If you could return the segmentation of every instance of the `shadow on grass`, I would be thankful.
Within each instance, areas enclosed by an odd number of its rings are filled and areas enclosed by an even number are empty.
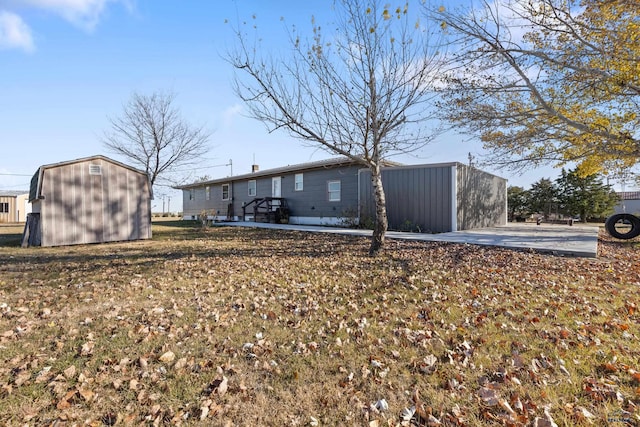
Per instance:
[[[20,247],[22,238],[22,233],[2,233],[0,236],[0,247]]]
[[[190,221],[177,220],[171,221],[154,222],[152,225],[153,229],[153,240],[160,240],[195,239],[201,237],[198,233],[200,230],[198,221]],[[0,247],[20,247],[22,239],[22,231],[16,231],[14,227],[0,227]]]
[[[49,264],[62,264],[69,268],[76,268],[83,264],[90,265],[92,269],[107,266],[116,268],[134,265],[143,270],[155,268],[158,264],[166,261],[186,259],[190,261],[207,260],[218,257],[284,258],[288,257],[309,258],[340,256],[343,252],[354,251],[367,258],[368,239],[355,236],[334,236],[329,239],[324,235],[295,231],[225,227],[202,228],[196,221],[167,221],[160,224],[154,224],[153,239],[128,242],[114,242],[99,244],[66,246],[45,248],[35,247],[8,252],[0,252],[0,271],[22,271],[28,263],[30,269]],[[18,235],[17,247],[21,237]]]

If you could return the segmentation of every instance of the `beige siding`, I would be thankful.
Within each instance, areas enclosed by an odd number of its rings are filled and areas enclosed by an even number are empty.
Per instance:
[[[17,221],[16,216],[16,196],[0,196],[0,204],[5,202],[8,206],[8,212],[0,212],[0,223],[4,223],[15,222]]]
[[[100,158],[45,168],[42,176],[40,210],[41,216],[42,246],[52,246],[143,239],[151,238],[149,182],[146,175]],[[101,166],[101,174],[90,174],[90,165]]]

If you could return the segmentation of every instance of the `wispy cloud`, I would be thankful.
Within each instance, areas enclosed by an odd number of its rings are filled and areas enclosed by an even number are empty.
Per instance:
[[[20,16],[14,13],[0,10],[0,49],[21,49],[27,52],[31,52],[35,50],[33,39],[30,28],[25,23]]]
[[[243,110],[242,104],[234,104],[223,111],[222,115],[224,127],[229,127],[232,123],[235,117],[241,114]]]
[[[0,0],[0,49],[21,49],[32,52],[35,48],[31,29],[19,13],[29,9],[56,15],[82,30],[89,32],[94,31],[106,12],[109,5],[118,3],[129,9],[133,9],[135,0]]]
[[[50,12],[58,15],[69,22],[87,31],[94,30],[104,13],[109,3],[121,3],[130,6],[131,2],[127,0],[21,0],[20,3],[25,6]]]

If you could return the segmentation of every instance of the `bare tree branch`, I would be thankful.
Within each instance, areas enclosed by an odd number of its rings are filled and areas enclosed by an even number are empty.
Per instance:
[[[410,10],[408,2],[397,8],[383,5],[375,0],[339,0],[334,3],[336,20],[331,26],[337,30],[327,35],[313,19],[310,40],[300,36],[295,28],[289,33],[290,55],[284,58],[270,56],[257,44],[251,44],[249,34],[242,28],[234,28],[237,39],[237,46],[227,54],[226,59],[236,70],[235,91],[246,104],[250,115],[266,124],[270,131],[283,130],[306,143],[350,158],[371,170],[376,204],[377,218],[370,253],[375,255],[382,247],[387,226],[384,192],[381,179],[381,168],[385,159],[394,154],[417,150],[432,140],[440,131],[433,121],[435,114],[432,108],[436,93],[434,85],[442,57],[429,29],[419,24],[417,10]]]
[[[196,163],[209,150],[208,143],[210,135],[203,127],[194,127],[185,122],[180,116],[178,111],[173,105],[176,96],[171,93],[154,93],[148,96],[134,93],[128,103],[123,108],[123,112],[120,117],[110,118],[112,129],[104,134],[102,142],[110,151],[129,159],[136,165],[148,173],[152,186],[160,178],[171,174],[175,169]]]

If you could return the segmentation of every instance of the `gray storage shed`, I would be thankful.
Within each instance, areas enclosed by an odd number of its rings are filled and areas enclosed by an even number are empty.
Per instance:
[[[151,205],[152,193],[148,175],[144,172],[103,156],[98,155],[90,157],[41,166],[32,178],[29,196],[29,200],[32,204],[32,212],[28,217],[23,238],[23,246],[30,245],[55,246],[144,239],[151,239]]]

